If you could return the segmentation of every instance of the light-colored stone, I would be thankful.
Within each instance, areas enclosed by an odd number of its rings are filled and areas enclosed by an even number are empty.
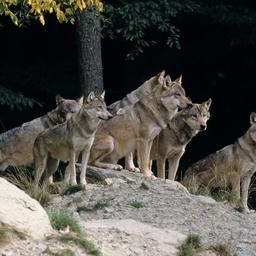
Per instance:
[[[131,255],[144,255],[143,250],[145,250],[145,243],[150,245],[151,243],[155,246],[150,248],[150,255],[173,256],[177,255],[177,246],[185,239],[185,235],[177,231],[172,230],[163,228],[158,228],[151,225],[147,223],[143,223],[132,219],[103,219],[101,220],[89,221],[83,223],[83,227],[89,232],[93,232],[96,231],[98,236],[102,235],[102,251],[104,256],[125,255],[130,255],[125,253],[127,244],[133,254]],[[108,244],[108,240],[103,241],[106,237],[105,233],[110,235],[112,230],[119,234],[120,239],[112,242],[116,244],[115,249],[110,250],[110,245]]]
[[[53,232],[47,213],[45,211],[38,202],[27,195],[26,193],[4,179],[0,177],[0,226],[3,225],[22,233],[29,237],[33,237],[35,239],[41,239],[49,235]]]
[[[213,198],[206,196],[199,195],[195,197],[200,201],[200,202],[211,205],[215,205],[217,203]]]
[[[188,194],[189,194],[189,193],[186,187],[184,186],[179,182],[167,179],[165,180],[168,185],[173,189],[175,190],[179,190]]]

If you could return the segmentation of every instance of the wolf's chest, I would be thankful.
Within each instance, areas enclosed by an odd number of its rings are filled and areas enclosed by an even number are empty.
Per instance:
[[[94,136],[90,136],[89,138],[82,137],[78,136],[80,137],[76,137],[72,139],[72,143],[73,147],[76,151],[81,151],[88,147],[90,147],[92,145],[94,138]]]

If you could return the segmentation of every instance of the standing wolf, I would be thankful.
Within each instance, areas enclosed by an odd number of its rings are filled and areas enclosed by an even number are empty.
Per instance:
[[[0,134],[0,170],[4,171],[8,166],[15,166],[28,165],[32,164],[33,160],[33,145],[37,135],[41,132],[48,128],[56,125],[62,123],[70,118],[72,114],[80,110],[82,104],[83,98],[80,98],[76,100],[65,99],[58,95],[57,94],[56,99],[57,108],[43,116],[35,119],[29,122],[24,123],[22,126],[14,128],[4,133]]]
[[[89,163],[97,167],[115,169],[122,169],[122,166],[116,164],[119,159],[126,156],[131,152],[137,151],[139,162],[139,168],[144,172],[145,176],[152,176],[149,166],[150,151],[153,140],[159,133],[163,129],[164,129],[169,121],[177,112],[179,108],[184,108],[191,104],[190,100],[185,96],[185,92],[179,80],[168,83],[162,72],[156,78],[158,84],[155,87],[152,93],[140,99],[139,101],[129,108],[126,111],[123,115],[116,116],[109,121],[103,123],[96,134],[94,143],[91,149],[91,153]]]
[[[66,169],[64,182],[67,183],[76,184],[76,174],[75,163],[81,151],[82,155],[82,160],[80,180],[80,184],[86,184],[86,169],[92,143],[93,143],[95,134],[101,119],[106,120],[110,119],[113,116],[107,111],[103,93],[99,96],[95,96],[93,92],[91,92],[79,112],[75,114],[66,122],[57,126],[50,128],[39,134],[35,141],[33,150],[36,170],[35,185],[38,186],[42,176],[44,173],[44,179],[46,179],[56,171],[60,160],[67,160],[69,163]]]
[[[162,72],[157,75],[152,77],[144,82],[143,84],[133,91],[128,94],[122,99],[113,103],[112,104],[108,106],[108,110],[113,113],[117,112],[120,109],[126,109],[138,102],[143,97],[151,94],[155,87],[158,83],[158,77],[160,77],[164,78],[165,71],[163,70]]]
[[[159,135],[154,139],[151,151],[150,158],[152,160],[157,160],[157,176],[161,178],[165,178],[165,162],[167,158],[168,160],[169,170],[168,175],[168,179],[174,180],[176,175],[180,159],[184,153],[187,145],[191,140],[195,136],[201,131],[206,130],[208,120],[210,116],[209,110],[211,103],[211,98],[201,104],[193,104],[191,108],[185,109],[177,113],[173,119],[169,122],[167,128],[161,131]]]
[[[202,186],[209,188],[216,186],[224,187],[231,185],[233,192],[240,198],[245,211],[249,211],[247,204],[248,196],[248,190],[252,175],[256,172],[256,114],[254,111],[250,116],[250,120],[251,126],[244,135],[237,139],[235,143],[231,144],[199,161],[191,165],[186,172],[182,183],[189,188],[195,188]]]
[[[163,69],[163,71],[147,80],[140,86],[136,89],[128,94],[122,99],[109,105],[108,108],[111,112],[112,113],[118,113],[119,110],[122,109],[121,113],[122,112],[131,107],[141,99],[146,96],[149,96],[156,89],[159,84],[159,79],[164,79],[165,72]],[[134,165],[133,158],[133,152],[130,152],[125,158],[125,169],[135,172],[139,172],[139,168],[138,168]],[[171,80],[171,79],[168,75],[166,78],[167,83],[172,81]]]

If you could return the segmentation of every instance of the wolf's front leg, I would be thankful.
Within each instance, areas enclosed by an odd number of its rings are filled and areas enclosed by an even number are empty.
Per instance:
[[[159,156],[157,159],[157,176],[158,178],[162,178],[165,179],[165,158]]]
[[[87,184],[86,179],[86,170],[88,161],[90,154],[90,149],[86,148],[82,153],[82,162],[81,167],[80,180],[80,184],[86,185]]]
[[[75,169],[76,155],[74,151],[72,152],[71,153],[68,166],[66,167],[64,179],[64,183],[68,184],[75,185],[77,184],[76,177],[76,167]]]
[[[135,167],[133,159],[133,154],[132,152],[128,154],[125,158],[125,169],[126,169],[133,172],[140,172],[139,168]]]
[[[168,158],[168,163],[169,167],[168,174],[168,179],[173,180],[175,180],[176,175],[179,165],[180,159],[182,156],[184,152],[184,151],[177,153],[173,155]]]
[[[244,178],[243,179],[241,183],[241,193],[242,197],[241,198],[241,202],[245,211],[246,212],[250,212],[249,208],[248,207],[248,192],[251,179],[251,175],[249,175]]]
[[[139,167],[142,171],[146,177],[150,177],[154,175],[153,174],[150,169],[150,152],[153,140],[137,139],[137,152],[139,160]]]

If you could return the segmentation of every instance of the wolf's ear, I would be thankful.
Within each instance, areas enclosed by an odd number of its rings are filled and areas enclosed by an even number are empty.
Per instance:
[[[212,100],[210,97],[208,100],[202,103],[202,106],[203,104],[208,111],[212,102]]]
[[[101,97],[104,101],[105,94],[105,90],[104,90],[101,95]]]
[[[90,92],[88,96],[87,95],[87,99],[86,102],[89,103],[94,100],[95,96],[94,92],[92,92],[94,91]]]
[[[252,124],[256,123],[256,113],[254,112],[253,111],[250,115],[250,123]]]
[[[56,94],[56,104],[57,106],[65,100],[65,99],[58,94],[57,96]]]
[[[165,70],[162,71],[162,72],[157,75],[158,79],[158,81],[160,84],[164,84],[165,78],[164,79],[165,74]]]
[[[166,80],[166,84],[167,86],[171,86],[172,82],[170,75],[167,75],[165,79]]]
[[[116,113],[116,115],[122,115],[126,113],[126,109],[124,108],[119,108]]]
[[[181,85],[182,81],[182,74],[174,81],[177,83]]]
[[[84,97],[82,95],[81,97],[76,99],[76,102],[80,105],[84,104],[83,103]]]

